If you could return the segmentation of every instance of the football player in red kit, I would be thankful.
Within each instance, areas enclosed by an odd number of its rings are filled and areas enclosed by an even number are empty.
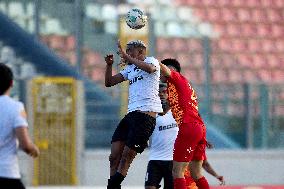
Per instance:
[[[180,73],[181,69],[180,64],[176,59],[165,59],[160,62],[162,79],[166,80],[168,85],[168,95],[171,109],[174,117],[179,127],[179,131],[174,145],[173,160],[174,189],[186,189],[186,181],[184,177],[184,172],[188,165],[189,165],[191,175],[199,189],[210,189],[206,178],[202,174],[202,165],[205,158],[206,138],[206,127],[198,111],[198,107],[197,96],[194,90],[186,78]]]

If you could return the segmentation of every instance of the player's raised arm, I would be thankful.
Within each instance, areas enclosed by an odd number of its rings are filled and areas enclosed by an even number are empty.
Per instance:
[[[138,43],[141,41],[137,40],[137,44],[135,44],[136,41],[133,42],[133,44],[129,44],[127,45],[135,47],[137,46],[142,48],[137,48],[133,49],[129,48],[127,53],[123,50],[121,46],[120,41],[118,41],[118,53],[122,59],[123,58],[126,62],[128,62],[133,64],[144,71],[148,73],[152,73],[156,71],[157,69],[153,64],[149,64],[143,61],[146,57],[146,46],[142,43]],[[130,52],[132,55],[132,56],[129,54]]]
[[[112,66],[114,61],[114,57],[113,54],[108,54],[107,56],[106,54],[105,60],[106,64],[105,77],[105,85],[106,87],[110,87],[115,85],[125,80],[121,73],[114,75],[112,75]]]
[[[166,77],[169,77],[171,74],[171,70],[165,65],[161,63],[160,64],[161,74]]]

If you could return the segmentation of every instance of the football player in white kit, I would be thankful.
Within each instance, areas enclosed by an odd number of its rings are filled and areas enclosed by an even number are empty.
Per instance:
[[[127,64],[124,69],[115,75],[112,75],[113,56],[111,53],[105,57],[106,64],[105,81],[105,86],[110,87],[127,80],[129,81],[128,113],[121,121],[117,127],[112,137],[111,146],[111,153],[109,158],[110,164],[110,177],[107,188],[110,189],[117,189],[121,188],[121,183],[124,179],[133,160],[138,153],[142,153],[147,146],[147,142],[155,127],[156,121],[156,114],[163,111],[159,95],[160,66],[158,60],[153,57],[146,57],[146,46],[141,40],[134,40],[127,43],[126,52],[121,48],[120,42],[118,42],[118,53],[123,61]]]
[[[178,127],[176,122],[172,115],[168,101],[167,89],[167,85],[161,82],[159,90],[159,96],[160,96],[163,109],[163,113],[158,114],[156,118],[156,125],[153,133],[150,139],[150,143],[149,160],[146,173],[145,180],[145,189],[159,189],[161,180],[164,179],[164,189],[173,189],[173,178],[172,174],[173,160],[173,151],[174,143],[178,133]]]
[[[157,189],[161,187],[160,183],[163,178],[164,181],[164,189],[174,189],[173,182],[172,170],[173,164],[173,155],[174,143],[178,133],[178,127],[170,109],[169,102],[168,103],[167,84],[165,83],[160,83],[159,92],[163,109],[163,113],[158,114],[156,118],[156,125],[153,133],[150,139],[149,161],[145,178],[145,189]],[[202,166],[207,172],[216,178],[220,181],[220,185],[224,185],[225,183],[223,176],[218,175],[209,163],[206,158]],[[190,175],[186,177],[188,189],[192,189],[197,188],[193,180]]]
[[[0,63],[0,126],[0,188],[23,189],[25,188],[21,181],[18,160],[17,155],[18,147],[28,154],[33,157],[37,157],[39,154],[38,148],[34,145],[29,136],[28,131],[28,124],[26,118],[26,113],[24,107],[22,103],[13,99],[8,95],[10,95],[10,91],[13,85],[13,74],[10,68],[4,64]]]

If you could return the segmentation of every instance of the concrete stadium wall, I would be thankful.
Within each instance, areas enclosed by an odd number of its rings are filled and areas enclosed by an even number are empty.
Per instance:
[[[208,150],[207,154],[209,162],[214,167],[218,174],[223,175],[225,178],[227,185],[284,185],[284,150],[271,150],[251,151],[241,150],[237,151],[225,150]],[[93,151],[86,151],[82,155],[81,170],[81,185],[92,186],[106,186],[109,172],[108,167],[109,167],[108,158],[110,150],[97,150]],[[145,151],[134,160],[133,164],[130,168],[128,175],[122,184],[125,186],[144,186],[144,180],[148,159],[148,151]],[[32,173],[32,166],[30,166],[31,161],[27,159],[27,156],[20,155],[20,160],[21,170],[23,175],[23,179],[26,184],[30,186]],[[208,179],[210,185],[218,185],[218,181],[214,178],[206,173],[204,174]]]

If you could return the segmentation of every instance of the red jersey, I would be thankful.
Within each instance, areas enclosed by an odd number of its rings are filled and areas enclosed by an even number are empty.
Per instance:
[[[179,125],[182,123],[187,123],[191,122],[200,124],[204,124],[202,119],[199,114],[198,109],[197,95],[196,94],[194,90],[185,77],[183,76],[178,72],[171,70],[171,74],[167,81],[168,85],[168,94],[170,106],[174,117],[178,124]]]

